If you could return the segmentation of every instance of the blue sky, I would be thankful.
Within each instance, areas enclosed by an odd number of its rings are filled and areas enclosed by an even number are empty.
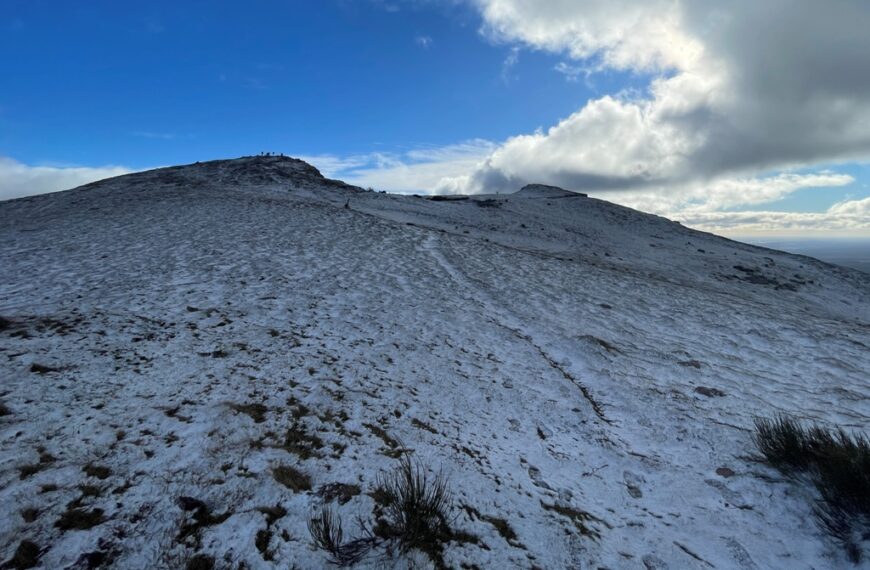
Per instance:
[[[811,107],[797,98],[782,105],[781,86],[816,89],[798,48],[774,33],[734,38],[727,23],[710,30],[714,8],[674,8],[675,2],[616,0],[607,7],[589,0],[574,3],[518,0],[353,0],[224,2],[78,2],[5,0],[0,15],[0,198],[57,189],[83,180],[134,169],[274,151],[307,158],[331,176],[392,191],[457,192],[510,191],[531,180],[559,184],[719,231],[870,233],[869,138],[857,128],[832,141],[829,126],[840,120],[835,101],[855,100],[854,122],[870,117],[864,85],[827,77]],[[745,42],[777,55],[778,83],[753,77],[754,58],[740,55]],[[738,1],[727,18],[789,26],[782,14],[756,13]],[[845,44],[818,58],[843,63],[869,45],[851,45],[840,21],[831,22]],[[831,33],[810,10],[796,19],[814,23],[822,40]],[[748,213],[794,214],[759,222]],[[791,125],[807,140],[795,145],[795,134],[780,126]],[[861,24],[861,2],[855,2],[857,13],[843,15]]]
[[[477,34],[481,19],[468,7],[408,7],[393,11],[378,3],[325,0],[317,2],[253,2],[241,9],[233,2],[108,2],[69,3],[26,0],[13,3],[0,42],[4,78],[0,92],[3,108],[2,153],[27,163],[120,164],[139,167],[274,150],[303,154],[354,154],[431,145],[441,146],[477,138],[498,140],[556,122],[594,94],[581,83],[570,84],[552,68],[559,58],[539,53],[522,54],[514,68],[502,73],[512,47],[490,45]]]

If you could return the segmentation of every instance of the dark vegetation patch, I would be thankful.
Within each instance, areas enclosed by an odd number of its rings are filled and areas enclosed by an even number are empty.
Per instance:
[[[190,417],[186,416],[180,414],[181,408],[181,404],[173,407],[164,409],[164,414],[168,417],[175,419],[184,423],[191,423],[192,421]]]
[[[221,524],[231,516],[231,512],[216,515],[212,513],[210,508],[203,501],[187,496],[178,497],[177,503],[185,513],[192,513],[189,520],[185,521],[180,528],[176,540],[179,543],[184,543],[191,538],[196,548],[200,547],[202,529]]]
[[[82,554],[77,562],[77,567],[80,567],[90,569],[95,569],[110,566],[114,559],[113,553],[101,550],[97,550]]]
[[[261,423],[265,421],[265,415],[268,411],[268,408],[264,405],[260,403],[253,403],[245,404],[231,403],[227,405],[233,410],[239,413],[242,413],[252,418],[255,423]]]
[[[797,291],[799,286],[813,284],[814,280],[807,280],[798,274],[795,274],[786,280],[773,276],[765,275],[763,271],[759,268],[739,265],[732,266],[739,273],[728,275],[721,275],[724,279],[731,280],[736,280],[752,284],[761,285],[773,286],[775,290]]]
[[[589,537],[596,540],[600,537],[600,533],[589,525],[589,523],[600,523],[609,526],[602,520],[587,512],[567,506],[558,504],[548,504],[541,501],[541,506],[547,511],[553,512],[572,521],[575,527],[577,528],[581,535]]]
[[[0,331],[9,331],[10,336],[25,339],[32,338],[30,332],[45,333],[49,333],[61,335],[66,335],[75,330],[76,326],[82,322],[83,318],[79,316],[74,318],[69,322],[47,317],[26,316],[16,317],[17,318],[0,317]]]
[[[267,529],[259,529],[255,537],[255,546],[260,553],[264,561],[272,561],[275,555],[269,550],[269,546],[273,534],[271,530]]]
[[[278,520],[282,518],[287,515],[287,510],[283,507],[279,505],[276,505],[272,507],[261,507],[256,510],[262,513],[266,516],[267,525],[271,526],[273,524]]]
[[[716,388],[707,387],[699,386],[694,389],[694,392],[702,395],[706,397],[723,397],[727,395],[725,392]]]
[[[63,531],[72,530],[87,530],[105,522],[104,510],[97,508],[89,510],[84,508],[73,507],[64,512],[55,524],[56,527]]]
[[[422,429],[438,436],[438,431],[430,425],[416,418],[411,418],[411,425],[420,429]]]
[[[485,208],[497,208],[501,206],[500,200],[492,199],[483,199],[481,200],[474,200],[474,202],[478,207]]]
[[[399,449],[402,447],[400,442],[392,437],[382,428],[376,425],[368,423],[362,424],[369,429],[372,433],[380,439],[390,448],[394,450]]]
[[[273,469],[272,473],[274,480],[295,492],[306,491],[311,490],[312,486],[310,477],[306,474],[288,465],[281,465]]]
[[[83,485],[79,487],[81,494],[78,498],[67,504],[68,508],[77,508],[82,507],[88,498],[100,497],[102,494],[102,489],[98,487],[89,485]]]
[[[592,335],[585,335],[581,337],[581,338],[589,342],[596,344],[602,348],[603,348],[609,353],[619,353],[621,352],[616,346],[605,340],[599,338]]]
[[[210,352],[199,352],[199,356],[205,357],[220,358],[226,358],[230,354],[221,348],[214,350]]]
[[[28,540],[22,540],[11,558],[2,565],[2,568],[21,570],[26,569],[37,567],[41,554],[41,550],[37,544]]]
[[[361,486],[353,484],[333,483],[321,486],[316,493],[327,503],[337,501],[339,505],[343,505],[350,501],[352,498],[361,494]]]
[[[186,570],[213,570],[215,563],[215,558],[209,555],[200,553],[195,555],[189,559],[186,565]]]
[[[83,467],[82,471],[87,475],[98,479],[103,480],[107,479],[111,474],[111,469],[105,466],[94,464],[88,464]]]
[[[314,457],[318,458],[322,456],[319,451],[326,445],[321,438],[315,434],[309,433],[302,422],[296,421],[288,430],[280,448],[290,453],[297,455],[300,459],[305,460]]]
[[[34,362],[30,367],[30,372],[40,374],[45,374],[62,371],[62,369],[58,367],[53,367]]]
[[[498,533],[502,538],[512,546],[525,549],[525,546],[519,540],[518,536],[512,527],[506,519],[498,517],[483,514],[473,507],[469,505],[463,505],[463,508],[472,519],[479,519],[491,525]]]
[[[469,199],[469,196],[453,195],[435,195],[428,198],[431,201],[439,202],[441,201],[448,202],[465,201]]]
[[[29,464],[19,467],[19,478],[23,480],[41,471],[57,460],[53,456],[45,452],[41,452],[38,463]]]
[[[773,467],[792,478],[808,480],[813,484],[820,498],[814,509],[818,523],[835,541],[842,545],[851,560],[857,564],[863,557],[863,545],[870,539],[870,439],[864,434],[850,434],[840,428],[830,429],[817,425],[805,426],[791,417],[780,415],[772,419],[756,419],[754,439],[759,450]]]
[[[426,553],[437,564],[441,558],[444,543],[450,540],[452,532],[448,523],[448,515],[452,507],[452,496],[449,490],[447,479],[439,472],[434,478],[430,477],[422,466],[413,462],[409,457],[405,456],[401,459],[398,469],[391,473],[382,473],[378,478],[377,487],[386,500],[376,528],[382,538],[395,541],[400,551],[404,553],[413,549],[418,549]]]
[[[290,413],[294,420],[300,420],[305,417],[311,415],[311,409],[291,395],[287,400],[287,405],[291,407],[292,409]]]
[[[359,518],[361,536],[346,541],[341,519],[331,508],[325,508],[316,516],[309,520],[309,530],[315,546],[327,552],[333,564],[344,566],[355,564],[375,550],[389,557],[418,550],[426,554],[436,568],[446,568],[443,558],[444,548],[449,542],[458,542],[479,544],[479,539],[470,533],[458,532],[451,528],[449,515],[454,506],[446,478],[440,472],[433,477],[419,464],[404,455],[395,471],[379,475],[375,489],[371,494],[375,501],[371,523]]]

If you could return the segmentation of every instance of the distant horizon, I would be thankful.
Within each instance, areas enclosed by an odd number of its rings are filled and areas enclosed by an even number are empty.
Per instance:
[[[870,274],[870,235],[866,236],[850,237],[837,236],[823,237],[819,236],[815,237],[806,236],[789,238],[785,237],[769,237],[765,238],[751,237],[737,237],[731,238],[742,242],[796,254],[808,256],[829,263],[859,270]]]

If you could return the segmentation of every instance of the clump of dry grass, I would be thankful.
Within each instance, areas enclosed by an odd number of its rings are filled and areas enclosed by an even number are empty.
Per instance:
[[[448,515],[453,508],[453,500],[446,477],[440,472],[433,476],[420,464],[415,462],[406,455],[400,459],[399,466],[392,472],[380,474],[372,495],[377,503],[373,512],[374,524],[359,520],[362,536],[345,541],[341,518],[331,509],[327,507],[309,521],[309,530],[315,546],[329,553],[332,563],[343,566],[354,564],[377,548],[389,555],[417,550],[426,553],[438,567],[444,564],[442,560],[444,545],[459,536],[450,528]]]
[[[279,483],[296,492],[311,490],[312,486],[310,477],[306,474],[288,465],[281,465],[273,469],[273,478]]]
[[[806,477],[813,483],[821,498],[815,509],[818,521],[832,537],[843,545],[850,559],[857,563],[862,559],[861,543],[870,540],[870,439],[864,434],[849,434],[840,428],[830,429],[815,425],[807,427],[791,417],[781,415],[771,419],[757,419],[754,437],[757,447],[772,466],[791,477]]]

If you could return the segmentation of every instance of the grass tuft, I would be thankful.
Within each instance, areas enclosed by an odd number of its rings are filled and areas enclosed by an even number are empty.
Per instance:
[[[422,466],[414,462],[406,455],[400,459],[399,467],[394,472],[380,475],[377,486],[379,493],[385,500],[383,507],[384,515],[382,529],[390,539],[395,541],[403,553],[415,548],[431,554],[441,551],[440,545],[451,536],[447,516],[452,506],[452,498],[446,478],[439,472],[435,477],[430,477]]]
[[[105,522],[104,510],[97,508],[90,510],[82,508],[70,508],[62,514],[60,518],[55,524],[57,528],[64,531],[71,530],[87,530]]]
[[[329,553],[331,563],[344,566],[358,562],[372,551],[378,548],[388,555],[397,553],[404,554],[416,549],[426,554],[438,569],[444,567],[443,550],[447,543],[465,537],[462,533],[456,533],[451,529],[448,516],[453,507],[453,502],[447,479],[440,472],[434,476],[430,476],[425,468],[404,454],[396,470],[379,475],[375,488],[371,494],[375,501],[373,526],[361,519],[359,523],[362,531],[361,537],[345,541],[341,520],[331,508],[325,508],[316,516],[309,520],[309,531],[315,546]]]
[[[340,566],[348,566],[358,563],[373,549],[379,544],[379,540],[369,533],[365,532],[363,537],[345,542],[341,518],[330,508],[323,508],[319,514],[308,521],[308,529],[315,547],[328,553],[332,564]]]
[[[200,553],[195,555],[189,559],[186,565],[186,570],[212,570],[215,565],[215,558],[209,555]]]
[[[821,497],[815,508],[816,517],[824,530],[844,547],[849,558],[857,564],[862,558],[861,544],[870,539],[870,439],[864,434],[849,434],[840,428],[830,429],[815,425],[806,427],[793,418],[781,415],[773,419],[757,419],[754,437],[757,447],[772,466],[789,476],[807,476],[812,482]]]
[[[303,491],[308,491],[312,488],[310,476],[288,465],[281,465],[273,469],[273,477],[279,483],[296,492]]]
[[[250,403],[246,404],[230,403],[227,406],[238,413],[241,413],[247,415],[256,423],[262,423],[266,420],[266,415],[269,410],[263,403]]]
[[[87,464],[81,469],[85,474],[90,477],[94,477],[100,480],[104,480],[108,478],[111,474],[111,469],[105,466],[94,464]]]
[[[42,552],[37,544],[28,540],[22,540],[16,550],[11,559],[1,566],[4,568],[9,568],[19,570],[33,568],[37,566]]]

